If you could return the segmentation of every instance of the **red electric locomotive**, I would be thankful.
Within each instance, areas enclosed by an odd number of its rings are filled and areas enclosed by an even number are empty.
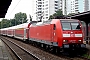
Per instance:
[[[55,48],[53,49],[57,48],[55,49],[60,48],[85,48],[86,47],[84,43],[83,45],[83,38],[84,36],[83,35],[82,26],[79,20],[73,19],[54,19],[44,22],[40,22],[35,24],[31,24],[29,28],[29,40],[30,40],[40,43],[42,47],[45,46],[46,47],[50,47],[48,48],[53,47]]]

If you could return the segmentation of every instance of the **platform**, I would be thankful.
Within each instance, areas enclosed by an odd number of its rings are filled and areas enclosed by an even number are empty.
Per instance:
[[[13,60],[11,56],[6,48],[6,47],[2,41],[0,39],[0,60]]]

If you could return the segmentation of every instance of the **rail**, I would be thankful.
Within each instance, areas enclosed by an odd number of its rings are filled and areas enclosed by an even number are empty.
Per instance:
[[[28,54],[35,58],[37,60],[42,60],[40,59],[36,56],[30,52],[20,46],[9,40],[7,40],[18,47],[24,51]],[[5,39],[4,37],[2,40],[12,51],[18,59],[19,60],[23,60],[14,50],[14,49],[7,44],[3,39]]]

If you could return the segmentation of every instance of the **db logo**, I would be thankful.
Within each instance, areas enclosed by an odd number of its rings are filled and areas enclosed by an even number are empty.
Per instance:
[[[74,34],[70,34],[70,37],[74,37],[75,35]]]

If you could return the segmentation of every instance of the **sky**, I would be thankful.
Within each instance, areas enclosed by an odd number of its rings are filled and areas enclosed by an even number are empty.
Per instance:
[[[23,12],[21,13],[26,13],[27,15],[28,20],[29,18],[29,13],[31,16],[32,12],[32,0],[12,0],[11,5],[9,7],[5,16],[6,19],[13,19],[16,13]]]

